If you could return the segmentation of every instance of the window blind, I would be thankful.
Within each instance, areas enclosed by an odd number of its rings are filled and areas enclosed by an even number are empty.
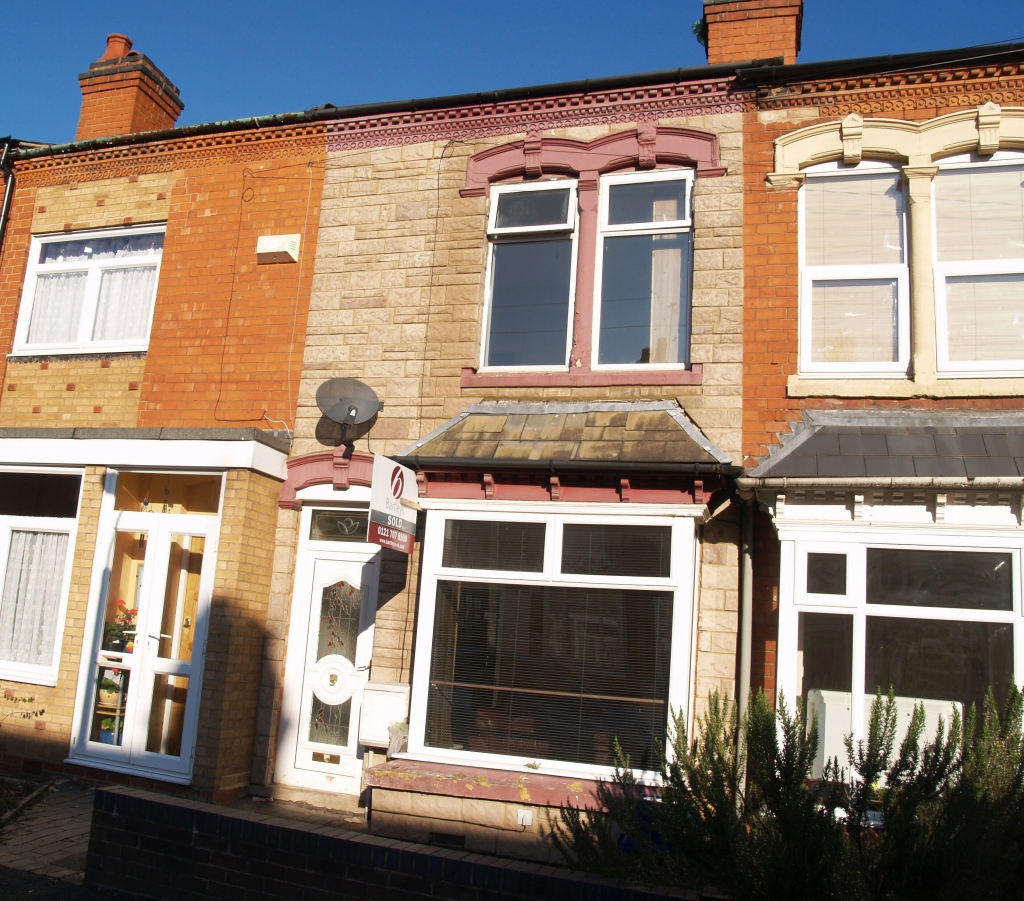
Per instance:
[[[995,167],[964,170],[945,170],[938,173],[934,181],[935,201],[936,243],[939,261],[971,261],[1024,258],[1024,167]]]
[[[804,188],[805,218],[805,263],[811,266],[899,264],[904,260],[903,233],[904,197],[899,176],[891,174],[865,176],[809,178]]]
[[[981,361],[1024,360],[1024,274],[978,276],[950,276],[945,279],[948,355],[950,361]]]
[[[669,578],[671,569],[671,526],[625,526],[601,524],[567,524],[563,526],[562,572],[568,574],[602,575]]]
[[[442,565],[447,568],[455,568],[527,572],[539,572],[543,571],[545,532],[545,523],[527,522],[460,520],[447,519],[445,523],[445,535],[442,556]]]
[[[613,742],[617,738],[634,767],[655,768],[665,740],[672,619],[672,592],[439,581],[437,589],[425,738],[427,746],[531,758],[605,765],[614,763]]]
[[[811,359],[815,362],[839,363],[844,362],[892,362],[898,360],[898,291],[896,279],[852,279],[839,281],[814,281],[812,287]]]

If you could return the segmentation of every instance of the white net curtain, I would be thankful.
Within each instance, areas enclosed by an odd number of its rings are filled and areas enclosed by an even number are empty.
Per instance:
[[[52,664],[61,589],[64,574],[68,542],[67,533],[11,531],[11,539],[0,607],[0,661],[44,666]]]

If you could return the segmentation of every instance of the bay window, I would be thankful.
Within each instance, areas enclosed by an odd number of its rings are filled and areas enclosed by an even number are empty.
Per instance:
[[[827,375],[883,376],[907,372],[910,354],[909,280],[906,250],[906,204],[899,170],[884,164],[870,163],[849,168],[827,163],[810,171],[801,192],[800,372]]]
[[[0,678],[23,683],[52,685],[56,683],[65,608],[68,593],[72,555],[81,481],[81,475],[0,471],[0,638]]]
[[[956,709],[963,716],[972,703],[980,710],[991,687],[1001,704],[1022,662],[1021,636],[1015,635],[1020,619],[1020,549],[1015,541],[993,547],[993,538],[959,536],[955,547],[939,536],[915,535],[911,544],[886,544],[879,536],[820,534],[792,541],[792,567],[785,567],[780,591],[779,680],[780,689],[819,721],[819,750],[813,774],[819,777],[829,758],[837,757],[841,766],[848,767],[843,739],[848,734],[864,738],[874,697],[894,691],[899,719],[898,745],[917,704],[924,704],[928,736],[934,737],[940,716],[948,726]]]
[[[938,369],[948,375],[993,374],[1024,375],[1024,162],[1019,155],[998,154],[988,163],[953,161],[941,167],[934,181],[935,273],[938,351]]]
[[[117,352],[146,350],[148,343],[164,239],[164,225],[33,237],[14,346],[14,354]]]
[[[430,510],[427,528],[418,656],[427,663],[414,676],[409,752],[432,759],[577,772],[603,772],[614,765],[614,744],[617,739],[636,769],[655,770],[665,745],[669,714],[684,707],[689,667],[683,650],[692,614],[692,520],[684,517],[605,517],[524,513],[506,509],[490,515],[470,510]]]

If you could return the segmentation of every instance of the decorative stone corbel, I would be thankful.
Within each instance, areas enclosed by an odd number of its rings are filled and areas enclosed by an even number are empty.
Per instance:
[[[620,494],[622,503],[631,503],[631,491],[629,479],[624,478],[620,480]]]
[[[991,155],[999,149],[999,133],[1001,118],[1001,107],[995,103],[990,101],[978,107],[977,122],[979,135],[978,150],[979,155]]]
[[[796,189],[803,185],[806,180],[806,175],[802,173],[783,173],[773,172],[766,175],[766,180],[771,187],[781,189]]]
[[[775,518],[780,519],[784,517],[785,513],[786,496],[783,492],[776,495],[775,504]]]
[[[525,169],[524,173],[527,178],[536,178],[542,175],[542,137],[540,131],[531,131],[527,135],[523,145],[525,161]]]
[[[862,158],[863,130],[863,119],[858,113],[851,113],[841,123],[840,131],[843,147],[843,160],[844,164],[852,166],[859,164]]]
[[[855,522],[859,522],[863,521],[864,505],[864,500],[865,496],[862,494],[854,494],[853,498],[854,502],[853,507],[853,519]]]
[[[638,167],[642,170],[648,170],[656,168],[656,157],[655,148],[657,137],[657,125],[656,121],[645,120],[638,123],[637,131],[638,151]]]
[[[485,496],[486,499],[493,499],[495,494],[495,485],[493,475],[489,473],[484,473],[482,479]]]
[[[935,497],[935,510],[934,521],[937,523],[941,523],[945,522],[945,514],[947,502],[947,494],[943,493],[938,493]]]
[[[560,492],[561,486],[559,477],[555,476],[550,476],[550,496],[552,501],[556,501],[560,500]]]

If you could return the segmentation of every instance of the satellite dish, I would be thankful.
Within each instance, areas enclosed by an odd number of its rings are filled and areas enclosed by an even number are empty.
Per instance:
[[[344,426],[357,425],[371,420],[384,406],[372,388],[357,379],[349,378],[334,378],[323,382],[316,391],[317,406],[325,417]]]

